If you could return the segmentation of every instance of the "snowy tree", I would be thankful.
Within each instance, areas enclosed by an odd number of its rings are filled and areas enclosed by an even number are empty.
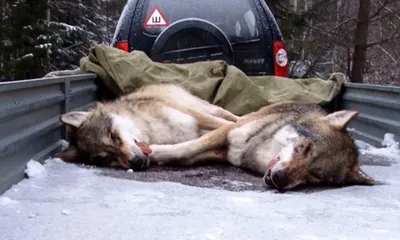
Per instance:
[[[44,32],[43,21],[40,20],[46,6],[43,2],[38,2],[34,0],[21,0],[19,1],[13,1],[13,3],[9,5],[9,11],[5,22],[8,28],[3,34],[3,65],[2,72],[11,79],[31,78],[43,73],[44,66],[46,65],[46,59],[42,56],[46,56],[48,45],[42,48],[38,47],[37,37]]]
[[[51,19],[47,23],[47,25],[51,30],[46,37],[54,43],[53,55],[52,57],[51,70],[73,69],[77,67],[80,58],[87,54],[88,49],[92,43],[102,42],[105,36],[103,29],[104,21],[97,8],[93,8],[92,6],[99,6],[100,2],[99,0],[86,1],[75,0],[73,1],[56,1],[50,2]]]
[[[91,44],[104,42],[109,43],[125,1],[119,0],[72,0],[68,1],[50,0],[0,0],[0,15],[2,19],[0,26],[0,81],[41,77],[50,71],[78,68],[79,60],[86,55]]]

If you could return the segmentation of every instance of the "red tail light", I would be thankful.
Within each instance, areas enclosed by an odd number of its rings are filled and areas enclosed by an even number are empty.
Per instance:
[[[273,43],[273,48],[274,64],[274,68],[275,76],[286,77],[288,76],[288,61],[287,52],[284,46],[284,45],[283,41],[277,40],[276,39]]]
[[[129,46],[127,41],[120,41],[116,43],[115,42],[114,47],[124,51],[127,52],[129,52]]]

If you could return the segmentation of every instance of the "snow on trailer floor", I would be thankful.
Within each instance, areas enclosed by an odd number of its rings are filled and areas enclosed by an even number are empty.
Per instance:
[[[279,194],[272,190],[265,191],[230,191],[223,189],[196,187],[173,182],[147,182],[118,178],[105,175],[102,169],[87,168],[65,163],[56,159],[49,159],[43,166],[33,160],[28,164],[27,173],[31,177],[14,186],[0,197],[0,237],[5,240],[22,239],[155,239],[299,239],[400,239],[400,147],[387,135],[385,148],[377,149],[359,141],[358,144],[362,150],[362,161],[368,164],[361,167],[380,183],[374,187],[358,186],[317,191],[298,191]]]

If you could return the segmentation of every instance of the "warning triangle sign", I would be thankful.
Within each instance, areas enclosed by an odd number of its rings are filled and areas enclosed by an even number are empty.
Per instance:
[[[166,19],[158,7],[154,7],[156,8],[153,8],[149,15],[147,17],[144,23],[144,27],[155,27],[164,26],[168,26],[168,23]]]

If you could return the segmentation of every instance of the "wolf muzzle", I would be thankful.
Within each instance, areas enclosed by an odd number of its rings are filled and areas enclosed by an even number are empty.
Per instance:
[[[143,158],[136,156],[129,160],[129,162],[130,168],[135,171],[139,171],[144,169],[145,168],[149,165],[150,161],[148,157],[144,158]]]
[[[289,179],[287,175],[283,170],[279,170],[275,172],[272,172],[272,170],[270,168],[265,175],[264,178],[264,182],[269,186],[275,187],[277,190],[282,191],[283,191],[285,187],[289,185]]]

